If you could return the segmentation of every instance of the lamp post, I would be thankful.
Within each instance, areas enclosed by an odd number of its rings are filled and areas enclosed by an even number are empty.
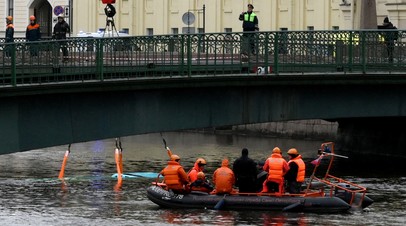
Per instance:
[[[206,31],[205,30],[205,4],[203,4],[203,10],[202,8],[203,14],[203,33],[204,35]]]
[[[193,12],[202,12],[203,14],[203,22],[202,33],[204,34],[206,31],[205,26],[206,22],[206,18],[205,13],[206,15],[206,9],[205,4],[203,4],[202,9],[192,9],[194,10],[189,9],[188,12],[187,22],[188,28],[188,33],[190,32],[189,27],[189,25],[193,23],[194,21],[194,15],[193,18],[193,22],[190,21],[190,16],[192,15],[188,13]]]

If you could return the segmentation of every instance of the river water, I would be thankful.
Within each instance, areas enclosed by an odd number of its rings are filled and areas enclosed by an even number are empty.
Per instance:
[[[340,214],[290,213],[260,211],[175,210],[162,209],[147,199],[145,190],[154,179],[125,179],[120,189],[116,187],[116,180],[111,177],[115,170],[114,151],[115,139],[72,144],[65,172],[65,184],[57,179],[67,145],[0,156],[0,225],[156,225],[287,225],[406,225],[406,171],[388,175],[380,170],[378,175],[375,170],[349,164],[343,160],[339,162],[339,170],[334,171],[334,175],[340,176],[368,188],[368,196],[376,201],[366,210]],[[207,173],[208,177],[220,164],[223,157],[228,157],[231,162],[240,156],[242,147],[247,147],[250,152],[250,157],[256,160],[264,160],[274,146],[278,146],[284,151],[295,146],[308,162],[316,157],[316,150],[320,147],[321,141],[250,137],[231,135],[219,135],[183,132],[185,133],[163,133],[168,146],[182,158],[181,163],[188,171],[197,157],[204,157],[208,162]],[[123,148],[124,172],[159,172],[165,165],[168,158],[160,134],[148,134],[121,138]],[[307,174],[311,173],[312,169],[308,169]]]

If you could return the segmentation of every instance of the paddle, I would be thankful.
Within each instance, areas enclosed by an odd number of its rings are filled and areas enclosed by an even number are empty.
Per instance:
[[[224,195],[217,203],[214,207],[215,210],[219,210],[223,208],[221,207],[223,207],[225,203],[225,199],[227,194],[224,194]]]
[[[161,132],[160,134],[163,141],[165,150],[166,150],[169,157],[169,159],[172,155],[172,152],[168,146],[167,147],[167,143],[162,134]]]
[[[121,140],[122,139],[118,138],[119,144],[119,148],[120,152],[119,154],[120,166],[119,164],[122,175],[123,173],[123,162],[122,158],[123,158],[122,154],[123,150],[121,142]]]
[[[299,202],[294,203],[289,205],[289,206],[284,207],[282,210],[284,212],[290,212],[297,211],[301,210],[304,205],[304,203],[303,203],[299,201]]]

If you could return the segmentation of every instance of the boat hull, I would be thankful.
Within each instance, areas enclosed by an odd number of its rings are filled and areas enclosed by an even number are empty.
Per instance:
[[[348,211],[351,207],[350,205],[339,198],[335,197],[313,197],[291,196],[282,196],[278,197],[274,196],[256,195],[211,195],[200,192],[193,192],[189,194],[175,194],[160,187],[154,185],[147,188],[147,196],[151,201],[164,208],[177,208],[200,209],[219,209],[219,203],[221,203],[221,209],[232,210],[262,210],[285,211],[315,212],[326,213],[331,213],[344,212]]]

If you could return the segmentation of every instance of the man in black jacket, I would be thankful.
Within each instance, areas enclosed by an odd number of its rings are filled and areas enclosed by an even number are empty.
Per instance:
[[[63,15],[59,15],[58,18],[58,23],[54,25],[53,38],[54,38],[58,40],[62,40],[66,39],[66,34],[70,32],[70,28],[66,21],[65,22],[64,17]],[[67,42],[65,41],[63,42],[59,42],[60,48],[61,48],[63,53],[64,61],[65,63],[68,59],[68,55]]]
[[[256,53],[255,48],[255,36],[253,32],[258,31],[259,31],[258,23],[258,19],[256,15],[253,11],[254,7],[252,4],[247,4],[248,8],[247,12],[242,12],[239,16],[239,20],[244,22],[243,23],[242,25],[244,34],[243,35],[243,47],[242,54],[246,54],[247,56],[249,49],[253,55]]]
[[[233,171],[235,175],[236,179],[236,184],[239,188],[239,192],[257,192],[256,181],[257,175],[257,171],[256,162],[252,160],[252,159],[248,157],[248,149],[243,147],[242,152],[242,156],[236,160],[233,164]]]
[[[393,54],[395,43],[394,41],[397,39],[397,31],[391,32],[387,32],[386,30],[383,35],[385,44],[387,48],[388,58],[389,63],[393,63]],[[380,28],[383,29],[387,29],[396,30],[397,28],[390,22],[388,17],[385,17],[383,24]]]

